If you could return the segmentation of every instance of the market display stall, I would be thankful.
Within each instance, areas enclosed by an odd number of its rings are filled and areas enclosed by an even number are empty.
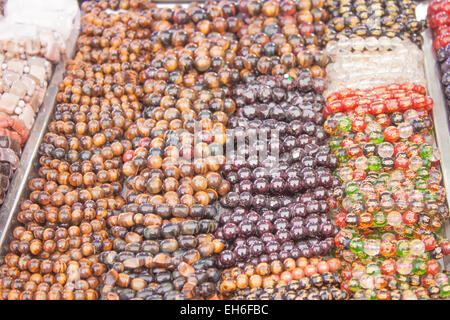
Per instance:
[[[450,246],[449,231],[450,147],[447,98],[447,42],[450,8],[445,0],[427,4],[409,0],[386,1],[256,0],[164,4],[141,0],[82,1],[80,15],[76,1],[52,1],[52,6],[36,0],[6,2],[1,28],[14,30],[2,41],[0,117],[5,138],[0,138],[4,206],[0,210],[0,299],[6,300],[253,299],[285,300],[410,299],[448,299],[450,292],[448,278]]]

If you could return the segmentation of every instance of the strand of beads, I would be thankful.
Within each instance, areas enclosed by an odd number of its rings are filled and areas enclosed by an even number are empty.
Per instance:
[[[356,37],[387,37],[392,39],[399,38],[403,40],[407,39],[420,46],[422,42],[421,32],[425,29],[425,21],[417,21],[415,13],[417,1],[409,0],[393,0],[383,1],[377,0],[373,1],[363,0],[358,1],[336,0],[327,0],[325,3],[327,9],[330,13],[330,18],[327,24],[327,30],[325,34],[325,39],[329,41],[337,39],[352,39]]]
[[[351,267],[345,268],[341,273],[343,280],[343,288],[348,292],[352,292],[355,299],[386,300],[417,299],[441,299],[450,297],[448,274],[443,272],[438,272],[439,267],[436,261],[432,260],[426,262],[420,261],[414,261],[413,263],[391,259],[387,259],[381,262],[377,261],[365,263],[359,262],[353,263]]]
[[[322,260],[322,258],[309,258],[301,257],[296,260],[289,258],[285,259],[283,263],[279,260],[275,260],[270,263],[262,262],[255,266],[249,264],[242,268],[237,267],[225,270],[222,276],[221,291],[231,296],[232,299],[271,299],[282,300],[305,299],[336,300],[346,299],[348,295],[340,289],[341,279],[338,272],[341,267],[339,260],[334,258],[326,260]]]
[[[109,269],[106,275],[102,292],[108,300],[120,299],[125,300],[134,299],[157,300],[216,298],[216,284],[220,277],[220,273],[215,264],[215,254],[219,253],[224,247],[223,241],[215,240],[211,233],[217,228],[214,218],[217,214],[215,208],[210,206],[194,205],[189,209],[184,206],[176,206],[172,208],[164,204],[155,206],[147,203],[139,205],[131,204],[124,206],[123,211],[120,215],[111,217],[108,221],[111,226],[111,234],[113,238],[114,251],[106,251],[101,254],[100,259]]]

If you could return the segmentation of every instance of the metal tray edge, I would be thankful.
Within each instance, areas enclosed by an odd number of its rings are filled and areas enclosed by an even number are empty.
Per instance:
[[[56,65],[43,102],[35,121],[28,140],[23,150],[19,166],[16,171],[12,180],[4,202],[0,210],[0,256],[3,257],[8,248],[12,233],[13,228],[17,225],[17,221],[14,221],[20,209],[21,203],[28,195],[28,182],[38,170],[38,160],[39,146],[47,130],[47,127],[51,117],[58,91],[58,84],[62,81],[65,69],[66,61],[72,58],[74,54],[79,32],[79,28],[76,27],[72,32],[68,40],[66,50],[66,57]]]

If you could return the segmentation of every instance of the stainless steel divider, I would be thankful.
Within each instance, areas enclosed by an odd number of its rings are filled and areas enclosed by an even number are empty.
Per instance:
[[[58,85],[63,79],[66,61],[73,57],[79,32],[78,28],[75,28],[68,41],[66,51],[66,57],[55,66],[52,78],[48,86],[44,101],[37,115],[35,122],[23,151],[19,166],[16,171],[12,180],[4,202],[0,210],[0,257],[3,257],[6,252],[9,243],[11,239],[13,229],[17,226],[17,222],[15,218],[20,210],[21,203],[29,196],[28,184],[29,180],[37,176],[37,172],[39,168],[39,146],[46,132],[52,113],[55,103],[58,90]]]

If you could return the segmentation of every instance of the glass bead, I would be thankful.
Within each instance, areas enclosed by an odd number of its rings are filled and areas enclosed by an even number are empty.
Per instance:
[[[369,198],[370,196],[370,199],[367,199],[366,202],[366,210],[370,213],[374,213],[378,211],[380,207],[379,204],[379,202],[374,198],[376,198],[376,194],[374,193],[365,193],[366,197]],[[373,216],[372,218],[372,224],[373,222]]]
[[[350,250],[355,253],[357,254],[363,252],[363,240],[360,238],[355,238],[353,239],[352,239],[349,245]]]
[[[410,204],[411,211],[416,212],[414,213],[419,213],[423,211],[424,207],[424,203],[423,202],[415,201]]]
[[[376,300],[377,298],[376,291],[373,289],[367,289],[365,292],[365,296],[366,300]]]
[[[367,289],[373,289],[374,287],[374,279],[372,276],[365,274],[359,279],[359,283],[362,288]]]
[[[402,189],[402,185],[401,185],[400,181],[389,181],[387,184],[387,189],[392,192],[395,192]]]
[[[381,240],[384,241],[391,241],[391,242],[395,240],[396,239],[396,235],[394,233],[390,232],[386,232],[381,235]]]
[[[338,130],[342,132],[346,132],[350,131],[351,127],[351,122],[350,118],[346,117],[342,117],[344,118],[338,120],[338,124],[337,126]]]
[[[438,148],[434,147],[433,149],[433,153],[430,158],[430,159],[432,162],[436,162],[440,161],[441,157],[441,156],[440,152]]]
[[[363,144],[367,142],[368,138],[368,136],[366,134],[362,132],[358,132],[358,134],[357,132],[354,138],[354,142],[359,144]]]
[[[390,179],[390,174],[386,172],[384,172],[380,174],[379,173],[378,180],[384,182],[382,183],[387,183]]]
[[[381,272],[380,265],[379,267],[378,263],[373,262],[369,262],[366,266],[366,273],[373,276],[375,275],[379,275]]]
[[[360,146],[361,145],[355,144],[348,148],[348,155],[353,158],[358,157],[362,152],[362,150]]]
[[[384,139],[390,142],[394,142],[398,140],[400,136],[400,134],[399,129],[394,126],[390,126],[385,129],[383,135],[384,135]]]
[[[410,237],[412,237],[414,235],[415,227],[416,226],[412,226],[406,225],[404,227],[405,236]]]
[[[425,251],[425,247],[424,242],[418,239],[415,239],[410,242],[410,254],[413,255],[418,256],[422,255]]]
[[[360,219],[359,224],[360,228],[369,228],[373,225],[373,221],[372,214],[366,212],[360,215]]]
[[[373,156],[376,154],[377,149],[377,145],[374,143],[365,143],[363,147],[363,152],[364,156],[368,157]]]
[[[425,261],[421,259],[414,259],[412,265],[413,265],[412,272],[417,275],[421,275],[425,274],[427,270],[427,266],[426,261]]]
[[[342,167],[338,169],[338,176],[341,180],[345,182],[350,181],[353,179],[353,171],[351,168],[347,167]]]
[[[419,147],[420,151],[420,156],[424,159],[429,159],[433,153],[433,147],[427,144],[424,144]]]
[[[375,191],[379,194],[384,193],[382,192],[386,191],[386,183],[383,181],[375,181],[374,184]]]
[[[368,160],[365,156],[361,156],[356,159],[355,160],[355,168],[362,170],[367,170],[368,166]]]
[[[413,292],[415,291],[409,290],[404,290],[402,293],[402,300],[417,300],[417,297],[415,293]]]
[[[440,287],[440,294],[442,298],[446,298],[450,297],[450,286],[447,282],[447,284],[442,284]]]
[[[390,174],[390,179],[396,181],[400,181],[404,180],[404,172],[401,170],[393,170]]]
[[[404,139],[408,138],[414,133],[412,125],[409,124],[405,122],[401,123],[397,126],[397,127],[399,131],[400,138]]]
[[[360,192],[355,192],[350,195],[350,199],[351,199],[353,203],[363,203],[365,201],[364,198],[364,194]]]
[[[392,275],[396,273],[397,269],[397,263],[392,259],[386,259],[388,260],[384,260],[381,264],[381,270],[383,273],[384,274],[388,275]]]
[[[386,225],[387,221],[386,214],[381,211],[379,211],[375,213],[373,217],[373,222],[374,226],[379,227],[383,227]]]
[[[355,117],[357,118],[352,119],[352,131],[355,132],[363,132],[366,126],[366,122],[365,122],[364,118],[360,117]]]
[[[345,186],[345,191],[347,195],[350,195],[354,193],[355,192],[359,191],[359,187],[358,183],[354,182],[348,182]]]
[[[394,147],[391,143],[387,142],[383,142],[377,147],[378,154],[381,158],[392,157],[394,153]]]
[[[390,120],[388,114],[384,113],[376,116],[376,122],[380,124],[382,127],[386,127],[389,126]]]
[[[395,211],[394,211],[387,213],[387,223],[392,226],[395,227],[401,225],[402,221],[402,216],[399,212]]]
[[[412,123],[414,120],[418,119],[419,115],[417,111],[414,109],[408,109],[403,113],[404,121],[408,123]]]
[[[365,253],[370,256],[374,256],[378,254],[379,254],[380,249],[380,245],[381,241],[377,239],[368,239],[364,244],[363,248]]]
[[[353,201],[348,197],[347,197],[343,199],[341,204],[342,204],[343,209],[347,211],[349,211],[351,208],[353,204]]]
[[[423,159],[422,166],[426,168],[430,168],[431,167],[431,163],[430,159]]]
[[[395,202],[393,198],[388,198],[384,200],[380,200],[380,205],[382,210],[383,209],[385,211],[389,211],[393,210],[395,206]],[[398,219],[399,218],[395,216],[389,217],[388,215],[387,220],[387,221],[391,226],[392,224],[390,223],[396,223],[396,222]],[[392,220],[392,222],[388,221],[391,220]]]
[[[338,127],[338,123],[336,120],[328,118],[325,122],[324,124],[324,128],[327,133],[331,135],[334,135],[337,131]]]
[[[449,280],[448,281],[448,276],[444,273],[442,272],[440,272],[435,275],[435,280],[438,285],[441,285],[448,284]]]
[[[415,172],[417,172],[417,176],[418,176],[424,179],[428,179],[430,174],[429,170],[428,170],[424,168],[422,169],[420,169]]]
[[[359,290],[354,293],[353,298],[355,300],[366,300],[366,297],[365,290]]]
[[[386,277],[383,275],[378,275],[374,277],[375,283],[375,288],[379,290],[385,289],[388,283]]]
[[[424,196],[423,192],[422,192],[418,190],[414,190],[410,192],[409,197],[410,202],[423,202],[424,200]]]
[[[380,250],[380,254],[385,257],[391,257],[395,255],[395,246],[391,241],[383,240],[381,243]]]
[[[348,282],[348,286],[350,290],[355,292],[360,290],[361,288],[359,281],[357,278],[351,278]]]
[[[417,221],[417,214],[411,211],[406,211],[402,216],[403,223],[407,225],[414,225]]]
[[[341,165],[349,160],[349,155],[348,157],[347,151],[346,149],[341,147],[336,150],[336,156],[337,156],[339,161],[341,164]]]
[[[360,279],[366,272],[365,266],[361,263],[355,263],[352,270],[352,276],[358,278],[356,279]]]
[[[397,262],[397,272],[401,275],[406,275],[410,274],[413,268],[413,265],[410,259],[403,257],[404,258],[400,258]]]
[[[368,158],[368,169],[372,171],[378,171],[381,167],[381,161],[379,157],[375,156],[372,156]]]
[[[343,139],[339,136],[333,136],[330,140],[330,148],[334,151],[341,147],[341,143]]]
[[[372,193],[374,192],[374,188],[372,184],[369,182],[365,180],[360,183],[360,188],[359,186],[360,191],[366,194]]]
[[[374,119],[372,115],[372,119],[365,119],[367,124],[365,131],[365,133],[369,135],[371,132],[376,131],[380,133],[382,132],[382,128],[380,124],[378,124]]]
[[[410,159],[409,169],[416,171],[421,168],[422,168],[423,160],[418,156],[412,156]]]
[[[404,257],[408,256],[410,252],[410,248],[409,241],[405,240],[401,240],[397,242],[397,249],[396,251],[398,256],[400,257]]]
[[[370,143],[371,142],[377,144],[377,145],[382,143],[384,141],[384,137],[382,132],[377,130],[372,130],[368,135]]]
[[[415,180],[414,178],[414,183],[415,187],[417,190],[421,190],[423,191],[427,189],[428,188],[428,184],[427,184],[426,180],[420,178],[416,178]]]
[[[442,181],[442,174],[440,170],[436,168],[433,168],[429,173],[429,180],[430,180],[441,183],[440,182]]]

